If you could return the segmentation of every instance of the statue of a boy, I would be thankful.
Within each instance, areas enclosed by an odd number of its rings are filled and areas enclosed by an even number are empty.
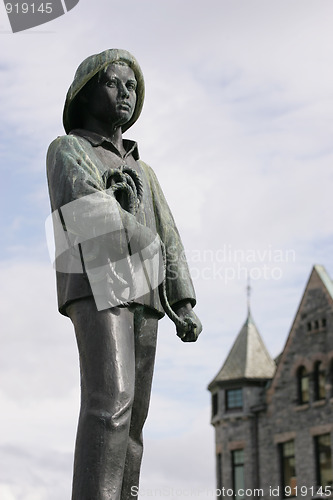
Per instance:
[[[136,143],[122,138],[122,134],[139,118],[144,100],[144,82],[142,72],[135,58],[125,50],[112,49],[87,58],[79,66],[68,92],[64,108],[63,121],[67,135],[58,138],[50,145],[47,157],[47,169],[56,245],[56,268],[59,311],[71,319],[74,324],[80,359],[81,385],[81,405],[74,460],[73,500],[126,500],[137,495],[142,454],[142,429],[148,412],[156,344],[157,324],[167,308],[176,323],[177,333],[183,341],[196,341],[202,327],[192,308],[195,304],[195,296],[181,241],[172,216],[156,177],[151,168],[140,160]]]

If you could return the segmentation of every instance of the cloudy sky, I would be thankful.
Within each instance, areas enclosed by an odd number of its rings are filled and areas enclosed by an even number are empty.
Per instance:
[[[214,498],[214,436],[210,423],[210,399],[206,387],[221,366],[246,317],[246,274],[251,274],[253,316],[273,358],[282,350],[313,264],[320,263],[333,275],[332,167],[333,73],[332,1],[284,0],[149,0],[118,2],[111,0],[83,0],[67,14],[51,22],[25,32],[12,34],[4,7],[0,6],[1,211],[0,288],[1,330],[0,369],[0,500],[62,500],[70,498],[72,457],[79,404],[79,368],[71,322],[57,313],[54,274],[49,260],[44,229],[49,210],[44,158],[50,141],[64,133],[61,120],[64,97],[78,64],[87,56],[110,47],[126,48],[140,61],[146,80],[146,102],[140,119],[125,135],[138,141],[141,158],[155,168],[182,235],[197,292],[197,311],[205,328],[197,344],[185,345],[177,338],[172,324],[166,319],[161,321],[151,409],[145,430],[145,451],[142,475],[142,499],[172,497]]]

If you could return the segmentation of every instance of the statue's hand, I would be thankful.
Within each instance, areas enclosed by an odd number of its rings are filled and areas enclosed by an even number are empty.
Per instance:
[[[179,317],[186,323],[186,327],[177,327],[177,336],[179,336],[183,342],[195,342],[202,330],[202,325],[199,319],[193,310],[190,303],[186,303],[178,307],[174,307],[174,310]]]

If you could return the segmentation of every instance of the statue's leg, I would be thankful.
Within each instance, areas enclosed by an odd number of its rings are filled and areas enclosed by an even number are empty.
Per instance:
[[[121,500],[127,500],[138,498],[139,478],[143,449],[142,434],[142,430],[148,413],[155,357],[158,320],[156,313],[142,306],[136,306],[134,314],[135,363],[135,393],[133,406],[124,475]]]
[[[119,500],[121,492],[134,392],[135,365],[133,327],[133,313],[124,307],[97,311],[93,298],[74,302],[68,309],[68,313],[74,325],[76,334],[80,358],[81,386],[81,407],[76,441],[72,500]]]

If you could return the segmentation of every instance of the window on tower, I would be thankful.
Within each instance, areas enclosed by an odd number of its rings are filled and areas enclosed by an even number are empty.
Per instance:
[[[222,455],[223,454],[219,453],[217,455],[216,465],[217,469],[217,486],[218,498],[220,498],[222,497],[221,493],[222,489]]]
[[[212,416],[214,417],[218,412],[218,393],[214,393],[212,396]]]
[[[243,393],[241,388],[236,388],[238,389],[232,389],[226,390],[226,410],[241,410],[243,407]]]
[[[234,500],[240,500],[244,499],[244,489],[245,491],[244,484],[244,450],[242,449],[232,451],[232,462],[233,484],[233,490],[234,494],[233,496]]]

